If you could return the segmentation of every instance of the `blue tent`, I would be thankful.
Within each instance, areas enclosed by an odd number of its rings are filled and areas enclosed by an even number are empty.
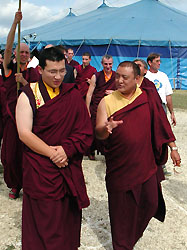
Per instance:
[[[93,55],[91,64],[100,70],[100,63],[101,57],[105,54],[111,54],[114,58],[114,70],[122,60],[132,60],[137,57],[146,59],[150,52],[156,52],[161,54],[162,63],[161,68],[169,77],[171,81],[172,87],[176,88],[187,89],[187,73],[186,69],[187,61],[187,14],[169,7],[156,0],[142,0],[133,4],[119,8],[109,7],[104,3],[97,9],[88,13],[78,16],[73,15],[72,12],[66,17],[62,19],[34,29],[27,30],[21,33],[23,38],[29,35],[36,34],[35,40],[29,42],[32,48],[37,45],[40,48],[48,43],[57,44],[62,44],[73,48],[76,54],[75,59],[81,62],[81,56],[83,52],[88,51]]]

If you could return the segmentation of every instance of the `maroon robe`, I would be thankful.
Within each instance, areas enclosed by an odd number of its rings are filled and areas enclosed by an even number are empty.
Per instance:
[[[112,75],[109,81],[106,82],[105,77],[103,69],[102,71],[98,72],[95,74],[96,78],[96,84],[92,97],[90,107],[91,117],[93,129],[94,131],[96,124],[96,118],[97,108],[102,98],[106,95],[105,92],[107,90],[116,90],[115,81],[115,71],[112,71]],[[104,146],[103,142],[94,138],[94,140],[91,149],[90,148],[91,154],[93,154],[95,150],[102,153],[103,155],[104,151]]]
[[[3,117],[5,97],[5,89],[3,85],[3,80],[1,74],[0,76],[0,141],[2,140],[3,134]],[[0,69],[1,71],[1,67]]]
[[[145,76],[144,78],[140,87],[140,88],[144,90],[152,88],[153,90],[154,96],[155,94],[155,99],[157,99],[158,104],[160,101],[161,106],[160,104],[160,109],[163,109],[162,105],[162,101],[160,97],[160,95],[159,95],[154,83],[147,78]],[[159,182],[160,182],[164,180],[165,180],[164,172],[163,169],[162,165],[158,165],[157,178]]]
[[[95,72],[96,74],[96,70],[93,66],[89,65],[84,68],[83,69],[83,65],[77,65],[79,66],[75,66],[75,67],[77,71],[77,76],[75,80],[75,84],[76,83],[78,88],[80,92],[82,97],[85,99],[89,86],[88,81],[87,83],[87,79],[91,79],[91,77],[92,77]]]
[[[61,222],[65,230],[67,228],[69,243],[74,237],[78,238],[78,235],[72,235],[73,231],[73,227],[77,227],[76,231],[80,233],[80,223],[76,226],[76,221],[80,221],[80,217],[81,209],[89,205],[89,200],[86,191],[85,183],[81,164],[83,155],[92,143],[92,128],[91,123],[86,106],[79,92],[74,88],[74,84],[63,84],[60,94],[54,98],[50,99],[43,83],[40,81],[40,90],[46,103],[38,109],[32,104],[36,102],[29,86],[24,87],[23,90],[29,97],[34,113],[33,128],[33,132],[50,146],[61,145],[64,149],[69,160],[68,166],[64,168],[59,168],[47,157],[40,155],[25,147],[23,154],[23,191],[27,196],[25,199],[25,206],[23,212],[25,220],[29,212],[28,224],[31,223],[33,228],[31,231],[33,236],[38,231],[42,231],[41,235],[36,240],[40,239],[40,245],[32,250],[55,249],[74,250],[78,246],[77,240],[73,248],[65,244],[62,231],[60,237],[57,237],[59,230],[55,225],[58,225],[60,219],[65,218]],[[47,205],[46,217],[53,218],[52,227],[55,231],[48,233],[48,227],[41,228],[46,224],[44,220],[46,218],[41,215],[41,223],[35,225],[36,216],[40,217],[37,211],[37,206],[41,206],[41,213]],[[67,206],[66,202],[67,198],[75,204],[71,207],[76,211],[71,213]],[[66,221],[66,217],[62,214],[67,212],[67,217],[75,216],[75,223],[69,221],[69,226]],[[50,248],[52,242],[57,240],[56,244],[58,247],[61,243],[61,248]],[[24,250],[28,249],[29,242],[24,237]],[[29,211],[25,207],[29,207],[28,202],[32,204],[34,211]],[[40,248],[41,242],[48,242],[45,248]],[[26,233],[23,234],[27,239],[29,232],[25,225]],[[65,202],[67,209],[63,208]],[[53,216],[53,214],[59,214],[59,216]]]
[[[3,142],[1,152],[1,160],[4,167],[4,179],[6,183],[9,188],[16,188],[21,189],[22,185],[22,144],[18,136],[15,120],[15,110],[17,99],[17,84],[15,80],[15,74],[17,70],[17,64],[10,63],[10,68],[12,71],[11,76],[6,77],[3,70],[3,82],[5,89],[4,101],[3,124],[4,129],[3,130]],[[39,74],[37,70],[33,68],[29,68],[21,72],[24,78],[29,82],[36,82],[39,78]]]
[[[67,64],[73,67],[74,69],[76,65],[77,66],[80,64],[78,62],[72,59],[69,63],[66,58],[66,64]]]
[[[142,235],[150,219],[154,216],[163,222],[165,215],[165,206],[157,178],[156,180],[157,165],[161,165],[167,161],[167,143],[175,140],[169,123],[163,109],[160,109],[160,104],[154,94],[154,90],[150,88],[144,91],[135,101],[113,114],[114,120],[123,120],[123,124],[114,129],[112,133],[107,140],[106,155],[106,163],[107,167],[106,174],[106,185],[109,197],[109,209],[111,224],[114,250],[128,249],[132,249],[136,242]],[[124,211],[123,218],[121,218],[117,207]],[[125,222],[127,226],[122,226]],[[150,204],[147,207],[146,203]]]
[[[96,117],[97,109],[98,105],[102,98],[106,95],[105,92],[107,90],[116,90],[115,81],[115,71],[112,71],[112,75],[109,81],[106,82],[105,77],[103,69],[102,71],[98,72],[95,74],[96,78],[96,85],[93,93],[91,102],[90,109],[92,120],[93,127],[95,128]]]

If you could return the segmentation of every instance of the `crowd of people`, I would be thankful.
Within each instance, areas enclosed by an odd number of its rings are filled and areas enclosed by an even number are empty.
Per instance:
[[[91,64],[91,55],[87,52],[83,52],[81,65],[73,59],[75,53],[71,47],[67,49],[61,45],[56,46],[49,44],[40,52],[38,58],[31,58],[28,44],[20,43],[20,50],[16,47],[13,61],[12,52],[17,24],[22,20],[22,12],[17,11],[9,33],[3,58],[0,57],[1,72],[0,81],[0,133],[2,141],[1,152],[1,159],[4,170],[4,180],[10,190],[9,198],[18,199],[21,188],[23,191],[22,226],[22,250],[76,250],[80,245],[81,219],[82,209],[90,205],[82,169],[82,160],[84,155],[88,156],[90,160],[94,160],[96,151],[104,155],[106,160],[106,185],[107,189],[113,249],[118,250],[126,249],[131,250],[142,235],[152,216],[164,222],[165,214],[165,205],[160,183],[164,178],[164,165],[167,161],[169,147],[171,151],[171,157],[174,165],[180,165],[181,160],[175,141],[175,137],[166,115],[166,106],[171,114],[171,124],[176,125],[172,101],[172,89],[166,74],[160,71],[160,55],[152,52],[147,58],[147,63],[139,58],[133,61],[125,61],[120,63],[115,72],[113,68],[113,58],[109,55],[104,55],[101,60],[102,70],[98,72]],[[17,61],[20,56],[20,72],[17,74]]]

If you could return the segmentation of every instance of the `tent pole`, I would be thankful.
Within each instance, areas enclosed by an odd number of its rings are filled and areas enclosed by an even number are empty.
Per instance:
[[[173,70],[173,66],[172,55],[171,46],[171,42],[169,39],[169,44],[170,56],[171,64],[172,76],[174,88],[174,91],[176,89],[175,86],[175,80]]]
[[[137,53],[137,58],[139,58],[139,54],[141,42],[141,40],[139,40],[139,43]]]
[[[18,37],[17,52],[17,73],[20,73],[20,36],[21,24],[21,20],[18,24]],[[18,92],[20,88],[20,82],[17,82],[17,95],[18,93]],[[19,0],[19,6],[18,10],[21,11],[21,0]]]
[[[83,39],[83,40],[78,48],[75,53],[74,56],[76,56],[76,55],[82,46],[85,41],[85,39]]]

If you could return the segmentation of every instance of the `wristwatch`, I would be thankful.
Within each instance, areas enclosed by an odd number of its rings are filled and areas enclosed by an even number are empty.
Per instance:
[[[171,149],[171,151],[175,150],[178,151],[178,147],[176,146],[174,147],[169,148]]]

